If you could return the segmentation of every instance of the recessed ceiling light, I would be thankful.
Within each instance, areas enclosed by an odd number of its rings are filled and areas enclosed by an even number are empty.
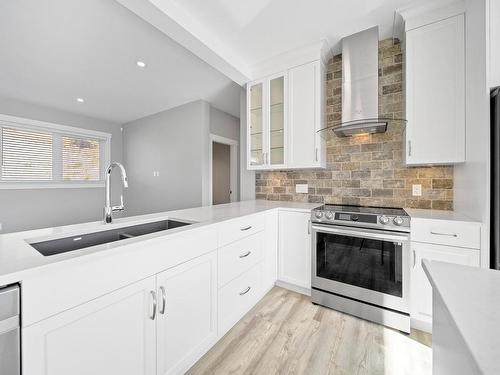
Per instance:
[[[141,68],[145,68],[147,64],[144,62],[139,60],[139,61],[136,62],[137,66]]]
[[[84,99],[82,98],[77,98],[76,101],[80,103],[83,103],[84,101]]]

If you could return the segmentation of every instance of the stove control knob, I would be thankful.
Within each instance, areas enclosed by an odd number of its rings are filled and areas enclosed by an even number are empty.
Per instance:
[[[402,218],[399,216],[398,216],[393,219],[394,224],[398,226],[401,226],[404,222],[403,218]]]
[[[385,216],[381,216],[379,219],[379,222],[384,225],[388,224],[389,223],[389,219],[388,217],[384,215]]]
[[[315,213],[315,217],[319,219],[323,216],[323,212],[321,211],[316,211]]]
[[[325,215],[326,219],[331,220],[333,219],[333,213],[331,211],[327,211]]]

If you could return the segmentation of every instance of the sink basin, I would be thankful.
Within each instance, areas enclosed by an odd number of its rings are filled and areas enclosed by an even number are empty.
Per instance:
[[[119,228],[110,230],[84,234],[80,235],[34,243],[29,244],[44,256],[59,254],[84,248],[118,241],[130,238],[167,230],[192,224],[193,223],[184,222],[173,220],[164,220],[160,221]]]

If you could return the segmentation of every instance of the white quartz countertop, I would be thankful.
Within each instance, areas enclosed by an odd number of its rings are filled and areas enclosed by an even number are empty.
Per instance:
[[[423,209],[403,208],[412,219],[421,219],[444,220],[450,221],[471,222],[479,222],[459,212],[455,211],[437,210]]]
[[[434,289],[441,297],[450,316],[468,348],[478,368],[485,374],[500,374],[500,361],[499,357],[500,339],[500,271],[472,267],[434,261],[424,261],[423,267]]]
[[[253,200],[220,205],[192,208],[117,219],[111,224],[104,224],[100,222],[94,222],[11,233],[0,235],[0,286],[24,280],[23,276],[30,272],[36,272],[43,271],[43,267],[57,262],[83,260],[86,256],[118,247],[127,244],[157,237],[167,236],[220,222],[269,210],[278,209],[294,210],[308,212],[321,204],[293,202]],[[45,240],[67,237],[75,235],[107,230],[133,225],[167,219],[195,222],[194,224],[161,232],[154,233],[142,236],[51,256],[44,256],[28,244]]]

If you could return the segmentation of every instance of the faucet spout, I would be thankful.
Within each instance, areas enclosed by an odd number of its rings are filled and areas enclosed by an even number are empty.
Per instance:
[[[112,171],[115,167],[119,168],[123,186],[123,188],[128,188],[128,181],[125,169],[123,165],[117,162],[113,162],[107,167],[105,175],[105,195],[104,218],[104,223],[112,223],[112,213],[115,211],[121,211],[124,209],[123,194],[120,197],[120,205],[116,206],[111,206],[111,175]]]

